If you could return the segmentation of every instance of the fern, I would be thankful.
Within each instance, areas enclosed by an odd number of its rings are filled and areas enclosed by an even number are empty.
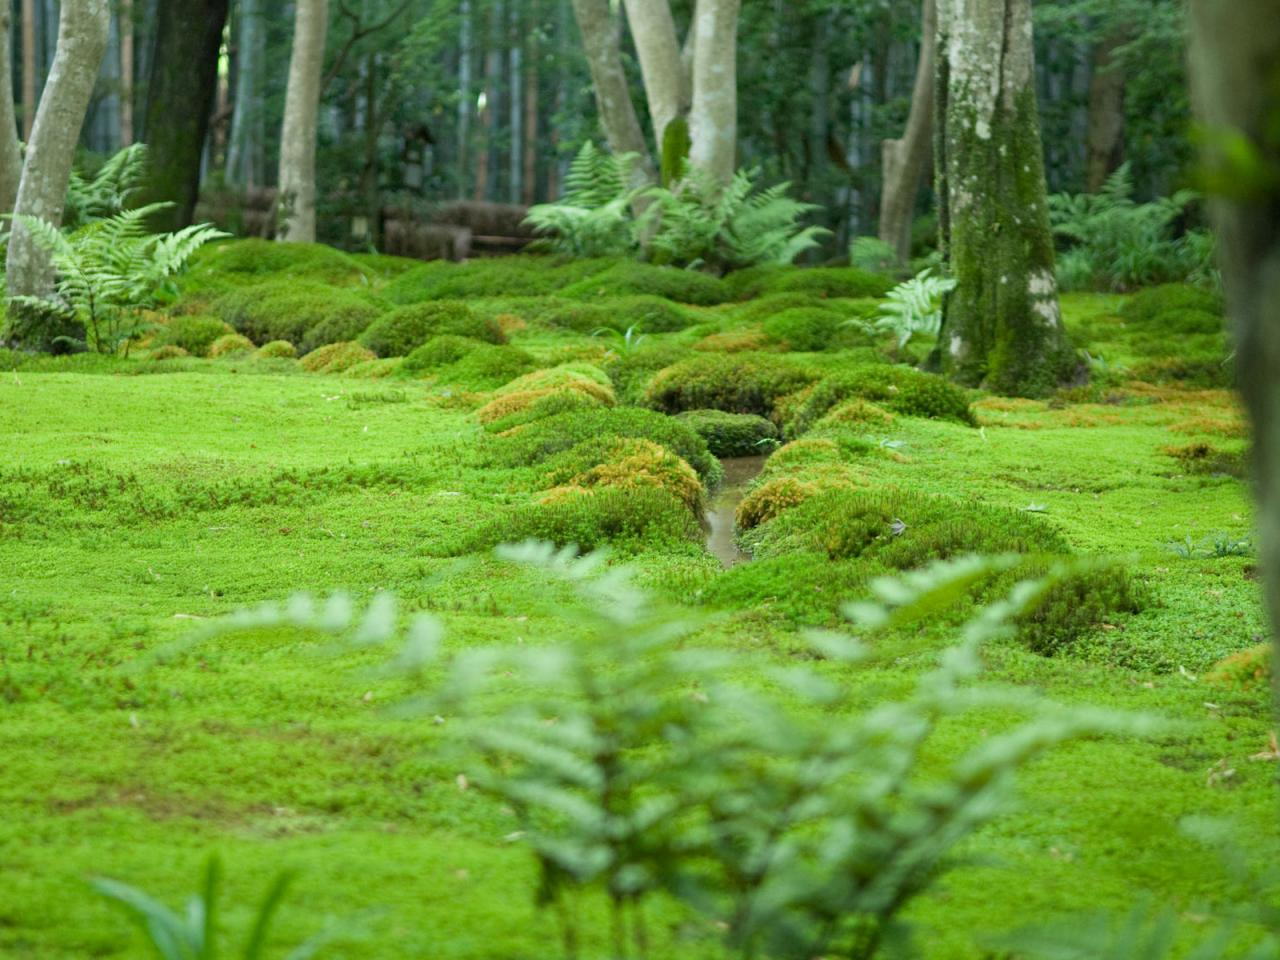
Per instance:
[[[214,239],[227,236],[210,225],[193,225],[171,234],[147,234],[144,220],[169,204],[152,204],[94,221],[68,234],[39,218],[24,216],[17,218],[35,242],[50,255],[56,274],[55,290],[50,297],[13,297],[10,302],[73,321],[85,330],[89,345],[103,353],[113,353],[145,330],[142,313],[156,305],[158,296],[201,246]]]
[[[860,321],[848,321],[872,332],[889,332],[895,334],[899,350],[903,349],[915,335],[937,336],[941,327],[944,296],[956,288],[956,279],[935,276],[930,267],[890,290],[885,303],[881,305],[878,317],[870,324]]]
[[[138,192],[147,171],[148,155],[146,145],[139,143],[126,147],[105,161],[95,174],[88,176],[73,168],[67,191],[63,220],[64,228],[75,229],[93,220],[111,217],[125,210]]]
[[[541,245],[556,252],[583,258],[632,255],[638,248],[639,243],[631,208],[643,189],[634,183],[640,160],[634,153],[616,157],[601,151],[588,141],[574,158],[567,176],[565,194],[561,202],[532,206],[525,221],[546,236]]]

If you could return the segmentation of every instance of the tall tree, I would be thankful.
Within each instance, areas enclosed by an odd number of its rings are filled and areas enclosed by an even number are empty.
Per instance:
[[[328,16],[327,0],[296,0],[295,23],[282,130],[278,183],[279,199],[277,238],[282,241],[314,242],[316,238],[316,158],[319,105]]]
[[[13,211],[22,171],[22,160],[17,130],[12,83],[12,43],[11,38],[12,16],[12,4],[6,3],[0,6],[0,211],[8,213]]]
[[[74,153],[96,80],[107,47],[110,21],[110,0],[62,0],[56,48],[27,148],[14,209],[15,215],[34,217],[55,225],[61,224]],[[49,255],[37,245],[21,220],[15,220],[9,243],[6,266],[9,296],[48,294],[55,279]]]
[[[878,237],[893,248],[900,263],[905,263],[910,255],[912,222],[921,181],[929,166],[934,110],[937,5],[936,0],[924,0],[922,7],[921,43],[911,104],[905,130],[901,138],[885,140],[882,146],[883,182]]]
[[[939,352],[941,366],[963,382],[1013,394],[1044,394],[1075,371],[1076,360],[1062,326],[1054,269],[1054,247],[1048,219],[1045,179],[1035,88],[1030,0],[939,0],[939,35],[937,171],[942,243],[958,285],[948,302]]]
[[[122,86],[120,93],[120,141],[122,146],[129,146],[134,142],[135,136],[134,99],[135,75],[135,44],[134,39],[135,27],[132,0],[119,0],[120,46],[120,78]]]
[[[227,161],[227,176],[232,183],[245,188],[263,186],[265,178],[265,108],[264,99],[266,40],[266,26],[263,0],[239,0],[236,22],[236,42],[235,94]]]
[[[22,0],[21,28],[22,44],[22,110],[23,136],[25,140],[30,140],[37,107],[37,85],[36,4],[35,0]]]
[[[640,64],[653,132],[653,138],[658,154],[662,153],[665,136],[669,123],[688,112],[691,93],[669,0],[626,0],[626,13]]]
[[[1241,389],[1254,426],[1253,443],[1254,478],[1259,504],[1260,559],[1264,575],[1264,597],[1270,614],[1277,651],[1275,661],[1280,664],[1280,21],[1274,0],[1192,0],[1192,72],[1194,105],[1207,130],[1206,167],[1214,177],[1211,211],[1218,230],[1219,256],[1233,324]]]
[[[150,170],[145,194],[149,201],[170,201],[175,205],[156,216],[156,228],[174,229],[191,224],[200,189],[202,158],[217,86],[218,61],[228,10],[228,0],[166,0],[158,6],[154,55],[151,59],[143,137],[149,146]]]
[[[592,77],[599,117],[611,150],[616,154],[635,154],[641,158],[641,169],[646,178],[653,180],[653,164],[631,96],[621,59],[620,46],[620,24],[611,12],[609,0],[573,0],[574,11],[583,40]]]
[[[693,73],[690,130],[691,139],[690,162],[725,183],[731,181],[736,169],[738,112],[737,93],[737,39],[741,0],[697,0],[693,25]]]
[[[1125,79],[1122,65],[1115,56],[1117,49],[1123,45],[1124,39],[1120,34],[1112,34],[1096,45],[1093,52],[1086,129],[1086,190],[1091,193],[1098,192],[1112,172],[1120,166],[1123,156]]]

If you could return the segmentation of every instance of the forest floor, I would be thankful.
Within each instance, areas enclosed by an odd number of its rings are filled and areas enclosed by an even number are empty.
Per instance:
[[[376,310],[446,298],[464,299],[506,345],[463,343],[452,321],[429,320],[447,339],[413,371],[346,346],[353,370],[309,373],[294,359],[220,349],[220,359],[0,358],[0,957],[41,959],[140,956],[134,934],[86,882],[96,875],[125,879],[174,904],[194,888],[201,863],[213,849],[226,860],[228,923],[239,928],[279,867],[298,874],[277,932],[284,943],[339,917],[362,915],[372,933],[341,948],[348,958],[545,958],[558,952],[554,923],[533,905],[534,865],[501,805],[461,783],[438,724],[394,712],[412,685],[374,671],[375,653],[335,654],[312,637],[274,630],[157,655],[210,619],[299,591],[394,592],[406,608],[435,611],[447,625],[446,647],[535,642],[567,627],[569,600],[540,573],[493,557],[492,544],[524,534],[611,545],[646,585],[674,603],[716,613],[697,641],[742,652],[748,673],[803,657],[802,629],[836,623],[839,602],[864,596],[867,578],[896,566],[888,551],[925,535],[924,557],[1002,545],[1001,534],[956,534],[986,524],[1030,524],[1074,555],[1118,558],[1142,601],[1098,612],[1069,636],[1001,641],[987,651],[990,677],[1068,704],[1099,704],[1168,717],[1167,733],[1077,741],[1022,772],[1016,808],[963,846],[975,859],[950,872],[909,913],[932,960],[988,956],[1001,932],[1082,911],[1126,910],[1145,895],[1188,916],[1235,895],[1215,856],[1178,829],[1191,814],[1229,817],[1260,863],[1280,860],[1274,782],[1266,683],[1212,683],[1214,663],[1259,644],[1265,633],[1253,563],[1244,416],[1220,375],[1221,339],[1203,332],[1172,338],[1121,297],[1074,295],[1064,301],[1069,330],[1099,360],[1095,383],[1040,401],[963,396],[905,381],[846,384],[825,406],[812,399],[850,370],[884,369],[893,345],[836,322],[874,311],[876,299],[850,270],[761,273],[762,289],[654,291],[654,274],[605,265],[548,291],[549,268],[430,266],[373,258],[257,265],[243,277],[213,255],[194,274],[173,316],[226,319],[256,340],[303,339],[318,321],[294,322],[279,338],[243,305],[268,301],[267,283],[362,298]],[[632,498],[658,515],[599,519],[586,471],[556,468],[575,442],[597,440],[631,403],[672,412],[715,405],[770,416],[788,435],[746,491],[761,523],[739,539],[756,558],[727,570],[704,546],[699,526],[672,520],[670,502]],[[862,550],[839,546],[838,521],[805,520],[803,500],[872,491],[907,531]],[[955,634],[948,623],[931,625],[902,655],[858,670],[868,701],[902,693]],[[716,955],[687,943],[684,920],[672,909],[654,955]],[[960,724],[944,732],[944,754],[988,733]],[[951,511],[945,536],[914,519],[932,510]],[[626,340],[631,312],[661,332]],[[662,430],[647,421],[618,435],[656,437]],[[719,473],[710,459],[695,464],[705,488]],[[528,444],[547,413],[559,427]]]

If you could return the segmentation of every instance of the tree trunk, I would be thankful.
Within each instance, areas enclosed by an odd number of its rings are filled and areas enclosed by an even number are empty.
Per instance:
[[[691,147],[690,164],[704,170],[723,183],[727,183],[733,178],[736,168],[737,126],[737,35],[741,0],[697,0],[694,21],[693,89],[690,122]]]
[[[496,180],[495,166],[497,147],[498,115],[498,101],[501,66],[501,8],[491,6],[488,16],[484,62],[484,81],[483,104],[479,111],[479,120],[483,138],[476,151],[474,199],[480,203],[491,199],[491,180]]]
[[[202,157],[216,92],[218,61],[228,9],[228,0],[169,0],[159,5],[144,124],[144,137],[149,147],[150,170],[146,192],[147,201],[171,201],[175,205],[157,216],[153,223],[155,229],[173,230],[191,224],[199,193]]]
[[[473,20],[471,0],[461,0],[460,15],[459,88],[461,92],[458,107],[458,195],[460,199],[467,195],[471,152],[471,127],[472,111],[475,99],[472,87],[474,49],[473,38]]]
[[[675,24],[668,0],[626,0],[626,12],[641,68],[657,154],[661,156],[667,126],[679,116],[686,114],[689,108],[689,91]]]
[[[1043,395],[1076,372],[1076,360],[1062,326],[1054,270],[1054,250],[1047,211],[1045,178],[1035,88],[1030,0],[939,0],[938,185],[943,247],[959,285],[948,300],[938,359],[942,367],[964,383],[1016,395]]]
[[[11,42],[12,11],[11,4],[5,3],[0,8],[0,213],[7,214],[13,212],[22,172],[22,161],[15,114],[12,84]]]
[[[110,0],[62,0],[55,57],[45,85],[27,149],[14,210],[16,214],[38,218],[60,227],[75,149],[107,45],[110,19]],[[9,244],[6,265],[9,296],[44,295],[52,290],[54,277],[49,255],[36,245],[24,225],[15,219]]]
[[[523,191],[524,166],[522,157],[524,106],[523,38],[521,34],[523,27],[518,6],[513,4],[510,10],[508,62],[509,88],[508,106],[510,151],[508,169],[508,199],[511,204],[520,204]]]
[[[1125,40],[1114,35],[1098,45],[1094,52],[1089,91],[1086,137],[1086,190],[1090,193],[1097,193],[1110,175],[1121,165],[1123,154],[1125,77],[1114,56],[1116,50]]]
[[[37,63],[36,34],[36,0],[22,0],[22,106],[23,140],[30,141],[37,107]]]
[[[1280,89],[1277,85],[1277,66],[1280,62],[1280,23],[1273,0],[1193,0],[1190,30],[1193,101],[1201,122],[1209,129],[1205,149],[1207,166],[1221,186],[1210,203],[1218,234],[1219,256],[1235,338],[1237,365],[1242,393],[1253,424],[1253,458],[1264,594],[1277,646],[1274,662],[1280,664],[1280,135]],[[1247,161],[1225,159],[1239,156],[1239,150],[1218,149],[1242,138],[1255,154]]]
[[[537,203],[539,110],[540,96],[540,75],[541,57],[536,31],[531,31],[528,39],[529,49],[526,67],[525,86],[524,120],[523,124],[524,140],[522,149],[523,165],[523,190],[521,201],[526,207]]]
[[[293,46],[289,70],[282,134],[278,181],[279,187],[277,240],[293,242],[316,242],[316,157],[320,92],[328,14],[327,0],[297,0]]]
[[[263,111],[263,96],[265,53],[265,18],[262,0],[241,0],[238,12],[236,78],[231,130],[226,168],[228,180],[243,189],[264,185],[263,144],[265,134]]]
[[[633,154],[641,158],[640,173],[652,182],[654,167],[631,97],[620,54],[619,24],[610,11],[609,0],[573,0],[574,10],[583,39],[592,78],[599,115],[610,149],[616,155]]]
[[[905,263],[910,257],[911,227],[921,180],[929,165],[934,109],[937,4],[935,0],[924,0],[922,7],[922,37],[910,110],[905,130],[901,139],[886,140],[883,144],[883,181],[879,228],[879,238],[894,249],[899,263]]]
[[[120,0],[119,9],[120,53],[120,135],[121,145],[126,147],[132,144],[135,138],[134,129],[135,51],[132,0]]]

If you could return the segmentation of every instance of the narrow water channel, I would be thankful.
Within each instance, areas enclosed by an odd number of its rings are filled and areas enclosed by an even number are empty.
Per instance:
[[[707,511],[708,531],[706,541],[706,549],[728,569],[751,559],[737,547],[734,536],[735,513],[745,494],[747,485],[763,470],[767,456],[752,456],[750,457],[728,458],[721,460],[724,471],[724,481],[712,499]]]

